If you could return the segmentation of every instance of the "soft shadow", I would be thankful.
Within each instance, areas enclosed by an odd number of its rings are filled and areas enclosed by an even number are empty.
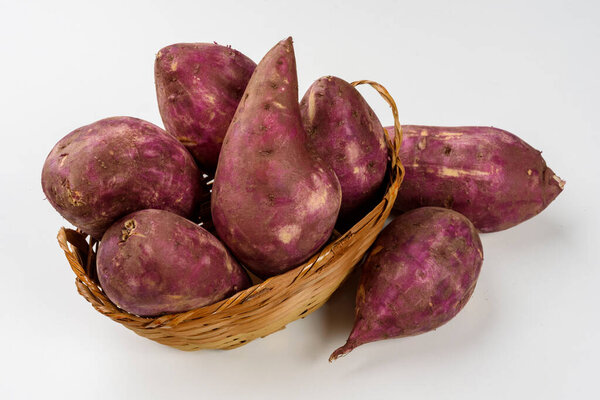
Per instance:
[[[344,344],[352,328],[354,320],[354,316],[355,298],[361,271],[361,267],[356,267],[325,304],[311,316],[312,322],[315,327],[314,335],[307,347],[310,351],[305,352],[307,356],[314,360],[321,360],[326,361],[330,353],[338,347]]]
[[[350,363],[349,376],[357,376],[367,370],[384,370],[391,367],[403,369],[420,364],[447,362],[449,368],[456,359],[478,347],[484,347],[484,343],[494,331],[503,329],[501,316],[506,310],[495,312],[504,296],[510,295],[511,288],[505,286],[511,281],[505,276],[519,273],[519,268],[526,266],[521,261],[527,260],[527,267],[536,271],[543,270],[545,274],[564,273],[563,267],[558,264],[560,270],[550,270],[542,258],[554,253],[558,255],[566,247],[570,247],[576,238],[569,234],[571,230],[567,221],[546,215],[501,232],[481,234],[484,250],[484,261],[478,283],[473,296],[462,311],[453,319],[434,331],[413,337],[390,339],[363,345],[359,347],[345,357],[335,361],[335,363]],[[540,262],[531,262],[536,254],[540,254]],[[530,270],[528,274],[538,273]]]

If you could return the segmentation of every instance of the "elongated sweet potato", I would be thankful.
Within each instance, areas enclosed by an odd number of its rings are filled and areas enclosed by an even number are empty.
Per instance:
[[[540,213],[561,193],[565,183],[547,165],[539,152],[516,136],[506,131],[491,127],[441,127],[405,125],[403,129],[403,142],[399,154],[406,170],[406,175],[396,201],[395,208],[403,211],[425,206],[436,206],[450,208],[464,214],[482,232],[495,232],[512,227]],[[393,135],[393,127],[387,127],[388,132]]]
[[[320,248],[331,235],[340,208],[341,192],[338,180],[331,168],[306,149],[306,135],[302,126],[298,101],[298,89],[294,51],[291,38],[280,42],[269,51],[258,65],[248,85],[227,133],[220,156],[213,187],[211,206],[213,221],[219,236],[245,266],[257,275],[267,277],[289,270],[306,260]]]
[[[154,316],[167,313],[183,312],[219,301],[251,285],[247,274],[232,257],[221,242],[206,230],[181,216],[163,210],[141,210],[128,215],[111,226],[103,236],[99,246],[97,258],[97,270],[100,283],[107,296],[118,306],[128,312],[142,316]]]
[[[173,135],[188,148],[203,170],[211,173],[215,171],[223,139],[247,84],[256,66],[254,62],[240,52],[229,47],[206,43],[181,43],[168,46],[158,52],[155,63],[155,82],[160,113],[167,131]]]
[[[387,149],[382,125],[372,109],[358,91],[351,84],[337,77],[327,76],[317,80],[309,87],[300,104],[304,128],[307,133],[309,146],[333,168],[340,182],[342,193],[342,199],[339,218],[355,220],[361,216],[361,209],[376,195],[385,175],[387,164]]]
[[[382,232],[373,245],[363,268],[356,297],[356,319],[347,343],[332,354],[330,361],[351,351],[362,344],[384,339],[420,334],[437,328],[451,319],[464,307],[474,290],[483,260],[482,246],[476,229],[468,219],[455,211],[436,207],[425,207],[410,211],[393,220]]]
[[[192,157],[182,144],[157,126],[136,118],[126,117],[115,117],[101,120],[73,131],[58,142],[47,157],[42,172],[42,185],[44,193],[51,204],[61,215],[74,225],[99,240],[105,230],[120,217],[134,211],[147,208],[165,209],[190,218],[195,216],[199,202],[206,191],[200,184],[202,176]]]

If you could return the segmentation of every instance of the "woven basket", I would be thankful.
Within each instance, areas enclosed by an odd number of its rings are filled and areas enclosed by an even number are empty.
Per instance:
[[[181,313],[165,315],[156,318],[140,317],[121,310],[107,298],[97,281],[95,263],[96,243],[80,231],[61,228],[58,234],[58,242],[76,276],[76,284],[78,291],[96,310],[140,335],[165,345],[188,351],[203,349],[231,349],[282,329],[290,322],[304,317],[324,304],[362,258],[377,237],[390,213],[404,175],[404,170],[397,156],[401,140],[401,131],[395,102],[384,87],[372,81],[358,81],[351,83],[355,86],[366,83],[375,88],[391,107],[394,115],[396,133],[393,142],[386,131],[390,160],[387,176],[389,180],[383,199],[362,219],[342,235],[331,241],[308,261],[294,269],[266,280],[217,303]],[[210,202],[206,201],[203,208],[205,223],[210,224]]]

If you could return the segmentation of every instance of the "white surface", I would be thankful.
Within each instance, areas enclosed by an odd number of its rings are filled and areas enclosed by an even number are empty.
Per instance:
[[[195,1],[154,3],[86,2],[2,2],[0,8],[2,147],[0,161],[0,352],[0,395],[1,399],[68,398],[91,399],[179,398],[286,398],[337,399],[506,398],[585,399],[600,398],[598,385],[600,276],[598,265],[599,132],[600,50],[599,3],[595,1],[422,2],[300,1],[301,9],[281,2],[214,2],[214,7]],[[344,341],[352,323],[354,289],[349,283],[322,309],[277,333],[233,351],[180,352],[141,338],[96,312],[75,290],[73,275],[55,240],[58,228],[66,223],[44,199],[39,180],[43,162],[54,143],[76,127],[113,115],[133,115],[161,125],[152,81],[154,53],[173,42],[212,41],[232,45],[257,61],[273,44],[291,34],[295,40],[301,95],[315,78],[331,73],[349,80],[368,78],[382,82],[396,98],[403,122],[436,125],[493,125],[516,133],[536,148],[543,149],[546,161],[567,183],[565,191],[544,213],[512,230],[482,236],[486,258],[474,297],[454,320],[431,334],[365,345],[331,365],[326,359]],[[386,125],[392,123],[388,107],[367,88],[361,89]]]

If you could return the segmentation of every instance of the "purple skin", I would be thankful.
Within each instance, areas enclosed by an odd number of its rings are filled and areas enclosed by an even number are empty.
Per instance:
[[[127,312],[141,316],[156,316],[161,314],[182,312],[214,303],[250,286],[250,280],[247,274],[229,253],[221,242],[206,230],[181,216],[163,210],[143,210],[129,214],[111,226],[104,235],[98,249],[97,262],[98,277],[102,288],[111,301]]]
[[[192,157],[182,144],[157,126],[139,119],[128,117],[115,117],[101,120],[73,131],[58,142],[47,157],[42,172],[42,185],[44,193],[51,204],[65,219],[96,239],[100,239],[105,230],[120,217],[137,210],[149,208],[165,209],[190,218],[194,217],[199,202],[206,191],[200,184],[202,176]]]
[[[540,152],[509,132],[491,127],[439,127],[403,125],[403,140],[399,155],[406,170],[406,174],[394,206],[396,210],[404,211],[425,206],[434,206],[450,208],[461,213],[471,220],[480,232],[494,232],[512,227],[540,213],[561,193],[565,183],[546,164]],[[393,127],[387,127],[388,132],[393,136]]]
[[[187,147],[203,170],[211,173],[215,171],[223,139],[248,82],[256,66],[254,62],[240,52],[229,47],[206,43],[181,43],[165,47],[158,52],[155,63],[155,82],[160,113],[167,131],[174,136]]]
[[[250,81],[227,134],[220,157],[212,192],[212,218],[218,234],[241,262],[257,275],[264,278],[284,272],[300,264],[316,252],[329,238],[335,224],[341,202],[341,192],[338,180],[331,168],[308,150],[300,116],[295,57],[291,38],[280,42],[270,50],[260,63]]]
[[[369,256],[364,265],[356,298],[356,319],[347,343],[332,354],[330,361],[346,354],[362,344],[384,339],[416,335],[436,329],[454,317],[464,307],[474,290],[483,260],[482,246],[476,229],[468,219],[455,211],[436,207],[424,207],[406,213],[396,218],[383,230],[372,247]]]
[[[325,161],[333,168],[340,182],[342,193],[340,217],[354,219],[377,193],[385,176],[388,156],[383,127],[374,112],[357,90],[351,84],[337,77],[328,76],[321,78],[313,83],[304,96],[300,104],[300,108],[304,127],[308,137],[309,146]]]

